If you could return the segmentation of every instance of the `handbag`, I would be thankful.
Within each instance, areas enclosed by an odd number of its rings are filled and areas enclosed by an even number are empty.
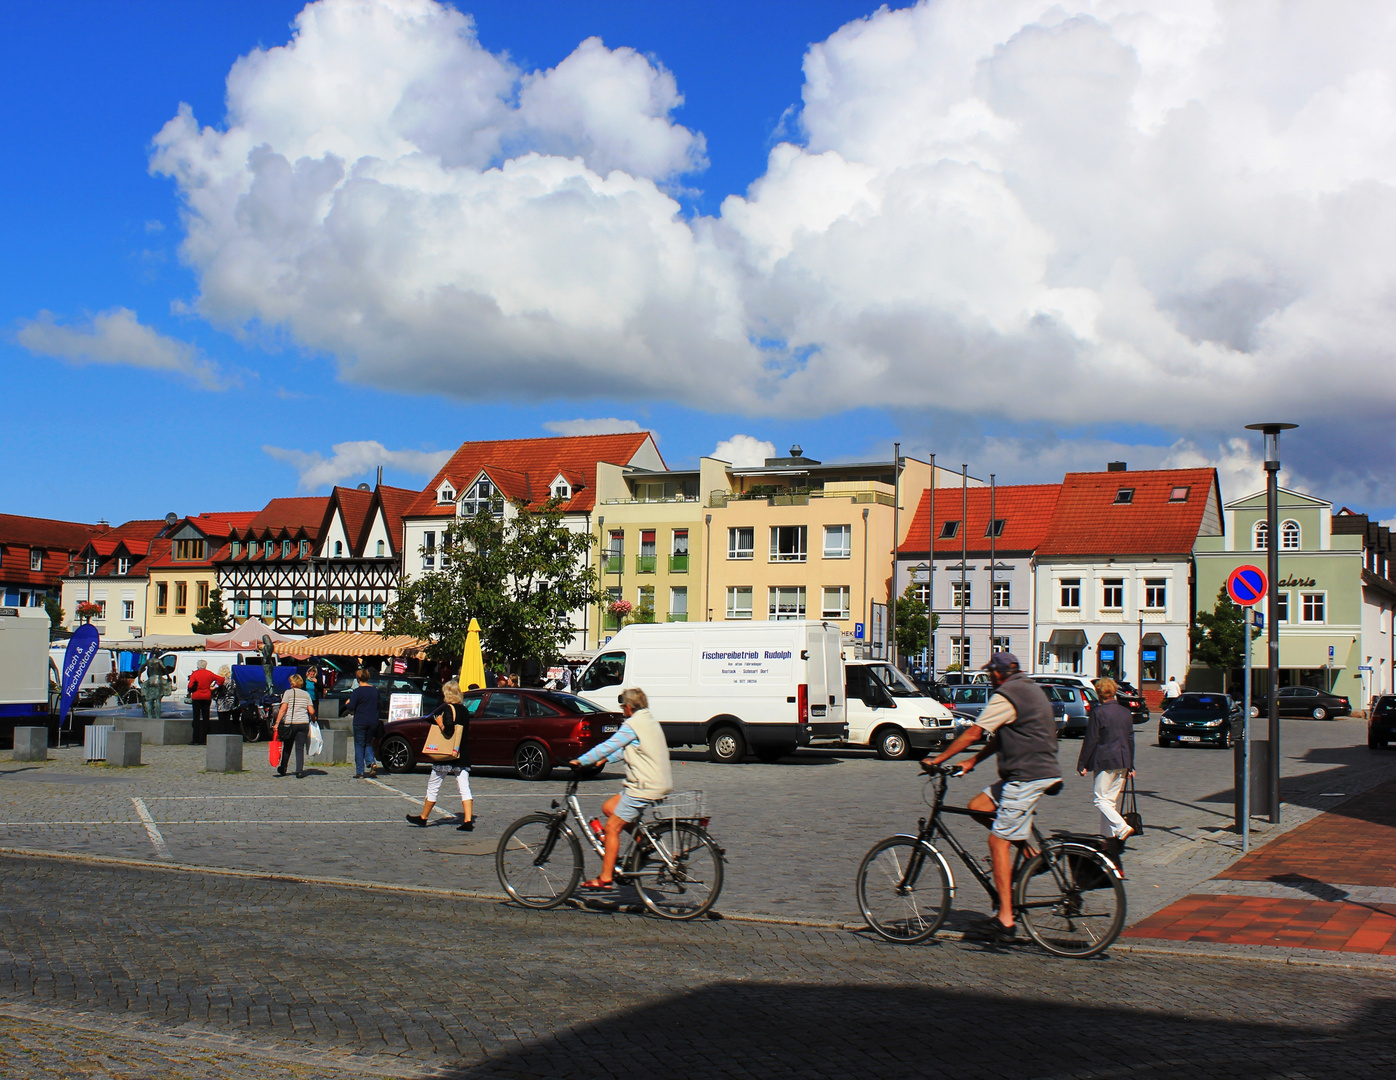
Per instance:
[[[459,750],[464,732],[464,725],[456,721],[452,735],[447,737],[442,728],[433,723],[429,731],[420,756],[430,761],[443,762],[456,761],[459,757]],[[455,720],[455,710],[452,706],[452,719]]]
[[[1132,830],[1134,835],[1142,835],[1145,830],[1141,815],[1138,809],[1133,776],[1127,780],[1125,797],[1123,801],[1122,816],[1126,823]]]
[[[282,756],[283,744],[280,738],[280,733],[279,728],[274,734],[273,739],[268,743],[270,764],[274,767],[279,768]]]
[[[309,728],[309,751],[311,758],[319,755],[323,752],[324,746],[321,728],[317,722],[311,721]]]

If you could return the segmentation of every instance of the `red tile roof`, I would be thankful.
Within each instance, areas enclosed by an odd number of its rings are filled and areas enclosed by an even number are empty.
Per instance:
[[[259,511],[242,511],[238,512],[212,512],[191,516],[187,519],[207,535],[227,536],[235,530],[245,529],[256,517]]]
[[[1050,527],[1062,484],[1007,485],[996,487],[993,497],[994,516],[1004,522],[1003,532],[995,539],[995,551],[1000,553],[1035,551]],[[963,515],[962,490],[957,487],[936,487],[935,492],[935,531],[937,556],[957,556],[961,551],[962,539],[958,528],[954,537],[942,538],[941,534],[945,521],[961,521]],[[967,488],[968,525],[961,525],[970,556],[981,557],[989,552],[988,528],[990,509],[990,490],[984,487]],[[929,533],[929,491],[924,489],[905,542],[899,548],[900,553],[911,556],[927,554]]]
[[[628,465],[651,436],[647,431],[618,434],[465,442],[408,509],[406,517],[452,516],[455,507],[437,505],[436,492],[444,480],[449,480],[458,496],[483,470],[505,494],[538,505],[548,498],[552,481],[562,472],[574,481],[572,497],[560,506],[566,512],[588,512],[595,507],[596,462]]]
[[[403,519],[408,510],[419,495],[417,491],[392,487],[380,486],[378,490],[392,549],[396,552],[401,548],[403,540]]]
[[[314,538],[317,534],[329,502],[329,496],[312,496],[308,497],[288,497],[272,499],[262,510],[257,512],[246,525],[238,528],[241,535],[254,535],[258,538],[283,531],[293,534],[303,529],[307,537]]]
[[[327,528],[333,504],[337,501],[350,553],[358,553],[371,525],[375,503],[372,491],[337,486],[332,489],[331,500],[326,507],[326,517],[320,528],[321,536]]]
[[[0,513],[0,579],[6,584],[47,590],[57,587],[69,566],[70,558],[77,555],[92,538],[104,534],[108,528],[104,526]],[[31,549],[37,549],[44,552],[42,569],[35,571],[30,568]]]
[[[1220,495],[1216,469],[1194,469],[1085,473],[1068,473],[1064,478],[1051,527],[1036,551],[1041,556],[1146,555],[1182,555],[1191,552],[1201,529],[1210,496],[1216,500],[1212,511],[1220,511]],[[1131,503],[1116,504],[1117,492],[1125,488],[1134,489]],[[1186,501],[1169,501],[1173,488],[1188,487]]]

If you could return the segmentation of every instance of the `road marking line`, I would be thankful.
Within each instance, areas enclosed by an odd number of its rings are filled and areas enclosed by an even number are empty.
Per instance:
[[[81,825],[100,825],[143,826],[148,833],[154,832],[152,843],[157,843],[155,837],[160,835],[156,826],[223,825],[292,825],[315,824],[395,824],[399,819],[180,819],[158,820],[151,818],[144,818],[139,821],[110,820],[68,821],[28,821],[0,822],[0,828],[29,827],[47,827]],[[166,857],[171,857],[166,847]],[[163,836],[158,843],[163,844]]]
[[[415,804],[420,801],[424,801],[424,797],[413,796],[399,790],[383,783],[372,777],[365,777],[366,781],[395,794]],[[433,812],[446,817],[454,817],[454,814],[450,814],[434,806]]]
[[[145,803],[141,798],[133,797],[132,801],[158,857],[172,861],[173,857],[166,843]]]
[[[226,795],[174,796],[161,796],[155,795],[147,796],[150,800],[179,801],[215,800],[220,801],[236,799],[256,799],[260,800],[283,799],[362,799],[366,798],[387,799],[393,796],[378,796],[369,794],[357,795],[308,794],[306,795]]]

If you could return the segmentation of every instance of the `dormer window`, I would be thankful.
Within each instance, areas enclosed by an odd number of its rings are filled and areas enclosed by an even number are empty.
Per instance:
[[[306,538],[299,541],[299,558],[306,558],[309,553],[310,543]]]
[[[41,571],[43,566],[44,551],[37,549],[31,549],[30,558],[30,567],[31,571]]]
[[[288,539],[282,540],[282,558],[289,558],[293,552],[294,541]]]
[[[503,506],[499,491],[488,478],[482,477],[465,493],[460,504],[463,516],[475,516],[482,512],[490,512],[496,517],[503,517]]]
[[[242,546],[241,541],[235,540],[230,541],[230,550],[229,552],[230,558],[237,558],[241,553]]]
[[[1006,523],[1006,519],[995,519],[986,526],[985,536],[998,538],[1002,536]]]
[[[270,559],[274,557],[275,553],[275,541],[269,539],[264,541],[263,550],[264,558]]]
[[[85,573],[90,576],[96,574],[98,570],[99,560],[94,556],[88,556],[85,563]]]
[[[381,558],[385,556],[385,542],[381,539],[376,542],[376,557]]]
[[[130,556],[118,556],[116,563],[116,574],[123,577],[129,573],[131,563]]]
[[[572,497],[572,488],[570,482],[560,474],[554,479],[551,489],[551,497],[562,502],[568,500]]]
[[[1132,505],[1135,489],[1131,488],[1120,488],[1117,491],[1114,501],[1114,505]]]
[[[448,505],[455,501],[455,492],[452,484],[447,483],[443,485],[438,489],[437,496],[438,505]]]
[[[342,541],[335,541],[334,546],[334,557],[339,558],[343,556],[343,545]]]

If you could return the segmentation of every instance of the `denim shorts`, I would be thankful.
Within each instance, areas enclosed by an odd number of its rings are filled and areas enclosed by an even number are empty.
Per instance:
[[[638,821],[648,807],[652,806],[656,800],[639,799],[631,795],[629,791],[623,790],[620,794],[620,799],[614,812],[616,816],[626,823],[632,823]]]
[[[1046,779],[1023,781],[999,781],[983,791],[996,803],[997,811],[991,830],[994,835],[1009,841],[1027,841],[1031,836],[1034,810],[1037,803],[1047,790],[1060,782],[1060,776]]]

